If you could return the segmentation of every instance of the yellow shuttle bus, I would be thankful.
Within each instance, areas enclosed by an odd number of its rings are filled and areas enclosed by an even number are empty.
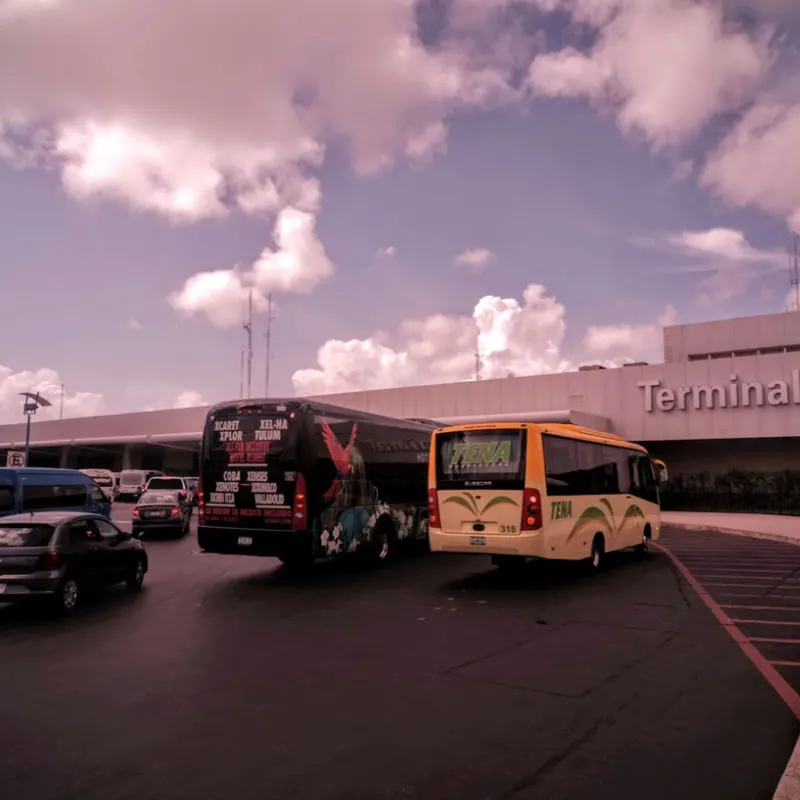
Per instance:
[[[649,541],[659,538],[660,524],[659,492],[651,460],[644,448],[615,436],[568,423],[510,423],[457,425],[436,430],[432,438],[429,466],[429,541],[433,552],[483,553],[492,555],[492,563],[501,568],[516,565],[528,558],[576,560],[587,559],[595,570],[600,567],[604,554],[631,546],[645,553]]]

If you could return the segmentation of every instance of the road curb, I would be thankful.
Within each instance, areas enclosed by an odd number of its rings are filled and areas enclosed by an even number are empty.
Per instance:
[[[798,800],[800,797],[800,738],[795,747],[784,772],[773,796],[773,800]]]
[[[678,528],[686,530],[717,533],[769,540],[791,545],[800,546],[800,539],[769,533],[739,530],[735,529],[723,528],[717,526],[692,523],[671,522],[667,523],[662,523],[662,528]]]

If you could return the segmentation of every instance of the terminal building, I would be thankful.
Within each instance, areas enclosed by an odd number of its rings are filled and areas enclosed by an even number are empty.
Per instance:
[[[800,469],[800,317],[799,311],[695,324],[671,326],[663,330],[663,364],[633,363],[614,369],[589,364],[575,372],[357,392],[312,398],[355,409],[404,418],[422,417],[450,423],[485,416],[569,421],[608,431],[642,444],[667,463],[671,474],[722,474],[735,469],[760,472]],[[137,468],[160,469],[181,474],[196,474],[201,434],[207,408],[200,407],[37,422],[32,422],[30,466],[101,467],[116,470]],[[24,450],[25,422],[0,426],[0,464],[5,464],[8,451]]]

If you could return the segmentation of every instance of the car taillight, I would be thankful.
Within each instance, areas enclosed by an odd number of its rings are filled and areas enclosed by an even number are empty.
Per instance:
[[[307,505],[306,484],[304,474],[297,472],[296,477],[295,494],[292,513],[292,530],[303,530],[307,528]]]
[[[180,507],[173,507],[171,510],[171,514],[174,515],[180,514],[179,513],[180,509],[178,508]]]
[[[58,569],[60,562],[59,554],[55,551],[48,551],[48,552],[41,554],[37,562],[36,569],[40,571],[48,571]]]
[[[429,527],[441,528],[441,522],[439,514],[439,508],[437,491],[434,489],[428,489],[428,513]]]
[[[541,497],[539,491],[533,488],[524,490],[523,501],[523,509],[521,531],[531,531],[541,529],[543,524],[542,514]]]
[[[134,508],[132,511],[132,516],[136,517],[137,516],[139,515],[139,510],[138,508]]]

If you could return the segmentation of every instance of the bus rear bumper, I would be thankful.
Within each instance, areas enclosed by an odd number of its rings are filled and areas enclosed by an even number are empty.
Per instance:
[[[439,529],[429,529],[430,548],[432,552],[440,552],[523,556],[535,558],[543,558],[547,555],[544,544],[544,532],[540,531],[510,535],[502,535],[494,534],[490,535],[455,533],[446,532]]]
[[[209,553],[247,555],[270,557],[278,557],[290,550],[308,548],[310,553],[312,546],[312,536],[310,531],[256,529],[198,526],[198,544],[201,551]]]

